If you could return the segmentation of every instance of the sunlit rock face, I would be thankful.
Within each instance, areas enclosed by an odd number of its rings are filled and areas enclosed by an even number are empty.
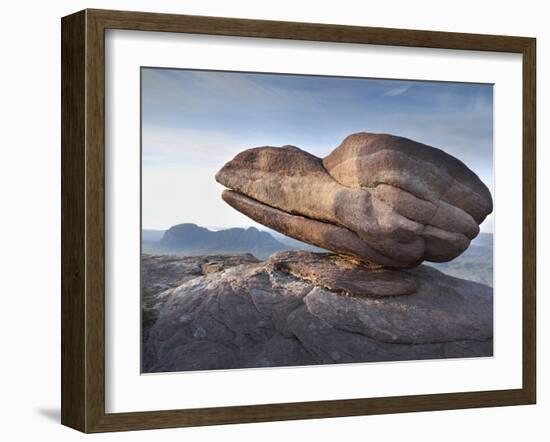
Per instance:
[[[385,267],[402,268],[414,267],[423,261],[442,262],[451,260],[462,253],[479,232],[479,225],[493,209],[491,194],[478,176],[459,160],[439,149],[404,138],[385,134],[358,133],[349,136],[325,158],[321,159],[294,146],[252,148],[241,152],[217,173],[216,180],[227,188],[222,195],[223,199],[233,207],[258,222],[293,238],[369,263]]]

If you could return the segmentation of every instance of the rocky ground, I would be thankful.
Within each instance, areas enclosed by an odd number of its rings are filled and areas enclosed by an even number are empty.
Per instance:
[[[191,257],[144,255],[142,262],[142,315],[143,330],[142,372],[156,372],[385,361],[492,356],[493,306],[493,290],[485,285],[452,277],[424,265],[408,270],[396,271],[373,268],[336,255],[297,251],[274,254],[269,260],[260,262],[250,254]]]
[[[260,262],[252,254],[246,253],[237,255],[215,255],[186,257],[169,255],[156,255],[146,254],[142,255],[142,264],[141,268],[142,282],[141,304],[142,308],[142,343],[145,344],[148,339],[150,327],[156,322],[161,306],[174,289],[195,278],[214,272],[218,272],[230,267],[248,263],[256,263]]]

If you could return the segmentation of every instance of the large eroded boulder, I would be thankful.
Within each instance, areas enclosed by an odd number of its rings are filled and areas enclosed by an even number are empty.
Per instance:
[[[240,153],[217,173],[216,180],[229,189],[223,192],[222,197],[230,205],[258,222],[296,239],[342,254],[387,267],[404,268],[416,266],[424,260],[439,262],[449,261],[462,253],[479,232],[479,225],[492,210],[492,198],[486,186],[465,164],[441,150],[393,135],[359,133],[347,137],[340,146],[324,159],[318,158],[294,146],[252,148]]]
[[[337,363],[386,361],[492,356],[493,304],[492,289],[484,285],[448,276],[432,268],[424,266],[400,272],[401,276],[386,278],[385,270],[372,269],[334,255],[305,252],[280,252],[264,262],[244,262],[240,265],[223,265],[224,257],[219,257],[220,265],[218,271],[200,272],[180,285],[154,295],[158,315],[148,332],[142,354],[142,371],[157,372]],[[205,260],[200,257],[185,257],[185,267],[192,269],[191,260],[197,260],[196,269],[202,268]],[[409,296],[388,296],[388,291],[398,294],[407,292]],[[150,268],[147,278],[155,271]]]

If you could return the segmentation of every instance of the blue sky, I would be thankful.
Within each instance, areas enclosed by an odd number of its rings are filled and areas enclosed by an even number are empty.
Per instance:
[[[167,228],[180,222],[190,222],[213,227],[248,226],[256,224],[229,207],[220,199],[221,187],[214,180],[214,173],[238,152],[247,148],[266,145],[279,146],[291,143],[321,157],[326,155],[349,134],[362,131],[389,133],[407,137],[442,149],[462,160],[493,190],[493,91],[491,85],[354,78],[143,68],[142,73],[143,228]],[[486,231],[492,231],[492,216],[481,228]]]

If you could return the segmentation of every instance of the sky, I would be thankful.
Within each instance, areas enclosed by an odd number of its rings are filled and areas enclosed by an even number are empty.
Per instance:
[[[166,229],[176,224],[190,222],[212,228],[259,226],[221,200],[222,186],[215,182],[214,174],[239,152],[250,147],[295,145],[319,157],[327,156],[349,134],[361,131],[399,135],[439,148],[460,159],[481,178],[493,194],[493,85],[438,82],[209,71],[155,68],[142,68],[142,228],[147,229]],[[481,226],[481,231],[492,232],[492,214]]]

